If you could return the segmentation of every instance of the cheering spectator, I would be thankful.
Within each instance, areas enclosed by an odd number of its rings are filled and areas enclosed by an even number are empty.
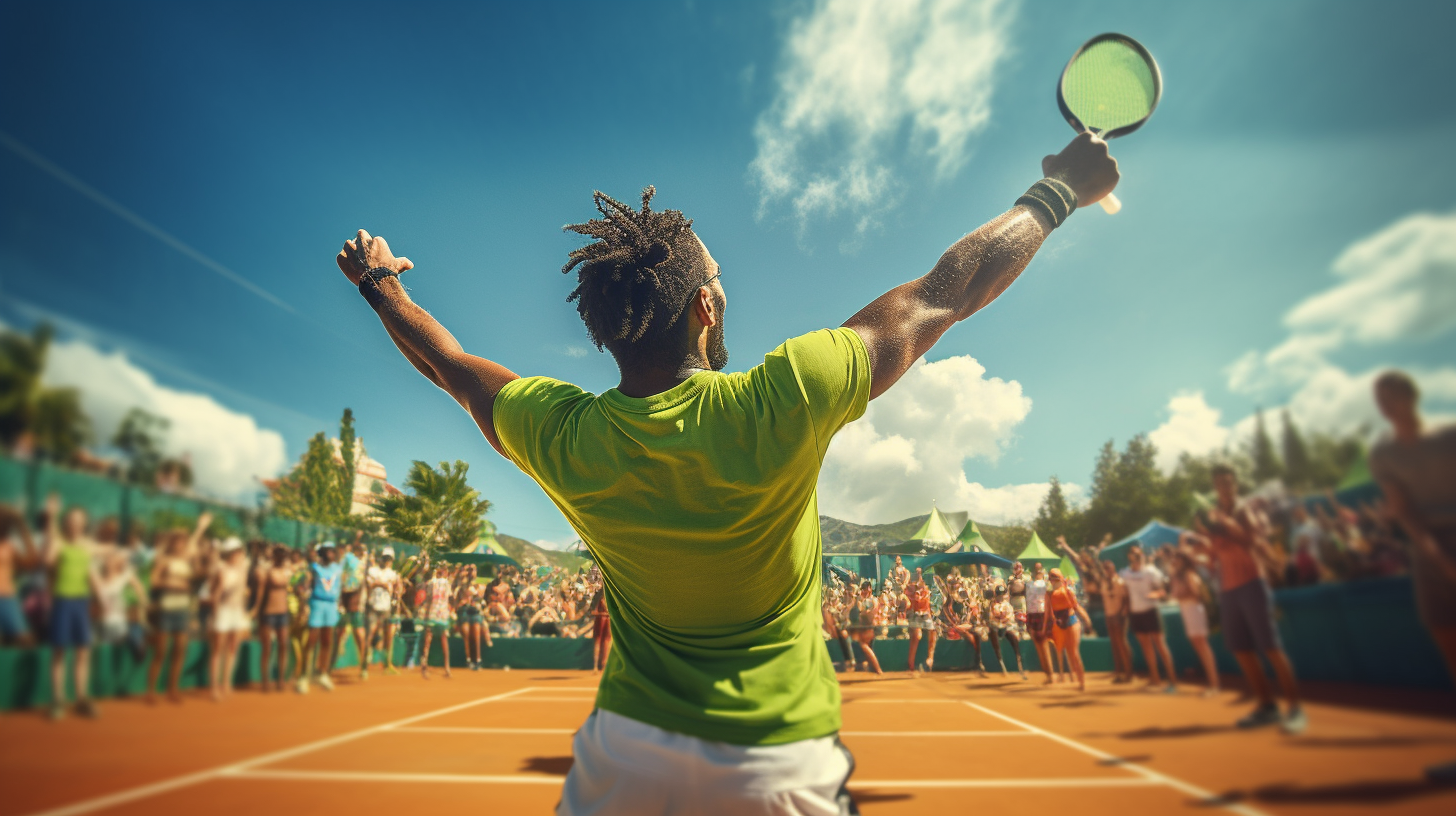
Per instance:
[[[90,665],[92,634],[90,617],[92,598],[99,580],[93,564],[98,546],[86,536],[87,514],[80,506],[73,506],[66,511],[63,521],[58,524],[61,506],[60,497],[54,494],[47,498],[46,544],[42,560],[53,576],[52,591],[53,595],[50,624],[52,701],[50,715],[53,720],[60,720],[65,714],[65,659],[68,651],[74,653],[71,676],[77,700],[76,709],[81,716],[94,718],[99,714],[90,696]]]
[[[30,569],[37,565],[39,557],[29,529],[22,514],[7,505],[0,505],[0,645],[29,647],[34,642],[25,621],[19,597],[16,577],[19,572]]]
[[[1156,688],[1160,683],[1158,660],[1162,660],[1167,673],[1167,683],[1163,690],[1168,693],[1176,693],[1174,665],[1164,636],[1159,603],[1166,595],[1167,578],[1157,567],[1147,563],[1141,543],[1135,542],[1128,549],[1128,567],[1120,571],[1119,575],[1128,593],[1129,617],[1131,628],[1141,648],[1149,673],[1149,688]]]

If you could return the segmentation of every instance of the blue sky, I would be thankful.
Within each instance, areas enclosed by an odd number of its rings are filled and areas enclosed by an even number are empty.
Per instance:
[[[465,414],[407,366],[331,261],[341,241],[362,225],[414,260],[411,291],[470,349],[524,374],[549,374],[600,391],[615,385],[615,366],[589,347],[558,270],[577,240],[558,227],[590,216],[594,187],[626,199],[655,183],[661,205],[685,210],[724,269],[731,368],[747,368],[785,337],[841,322],[882,291],[926,271],[952,241],[1007,208],[1039,175],[1039,159],[1071,138],[1052,97],[1060,66],[1083,39],[1110,29],[1138,36],[1161,61],[1166,97],[1147,128],[1112,145],[1123,170],[1121,215],[1085,210],[1056,233],[1020,282],[990,308],[949,333],[912,377],[834,448],[821,487],[826,511],[861,521],[893,521],[937,502],[993,521],[1029,516],[1049,474],[1085,486],[1100,443],[1152,431],[1170,452],[1232,444],[1255,406],[1289,407],[1301,423],[1334,430],[1372,421],[1362,388],[1379,365],[1413,367],[1439,413],[1456,408],[1456,216],[1456,114],[1445,78],[1456,72],[1452,3],[1022,3],[955,0],[876,3],[245,4],[4,2],[0,23],[0,321],[21,326],[46,315],[64,328],[69,377],[111,395],[91,411],[105,421],[130,397],[180,416],[179,440],[225,461],[210,478],[235,492],[282,451],[290,461],[348,405],[370,452],[398,478],[412,460],[466,459],[502,530],[528,539],[568,540],[571,531],[538,489],[490,450]],[[277,299],[262,298],[23,157],[34,154]],[[845,187],[857,170],[872,184]]]

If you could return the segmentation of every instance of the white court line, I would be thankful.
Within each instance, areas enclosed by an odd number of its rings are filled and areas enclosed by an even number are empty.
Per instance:
[[[1098,778],[1052,778],[1048,779],[1028,778],[885,780],[858,780],[851,778],[848,783],[849,788],[865,788],[869,787],[886,788],[1044,788],[1145,787],[1155,786],[1160,783],[1145,779],[1131,778]]]
[[[568,735],[574,734],[576,729],[562,728],[520,728],[498,727],[447,727],[412,726],[388,729],[390,733],[429,733],[488,734],[535,734]]]
[[[840,731],[838,736],[849,737],[1004,737],[1029,737],[1038,735],[1025,731]]]
[[[254,765],[274,762],[330,747],[412,723],[479,705],[512,697],[533,690],[528,687],[426,713],[320,740],[290,749],[283,750],[138,787],[31,814],[29,816],[73,816],[94,811],[192,786],[242,771]]]
[[[444,783],[561,785],[564,777],[539,775],[494,775],[325,771],[258,769],[237,771],[224,776],[235,778],[316,782],[320,781],[363,782]],[[849,787],[928,788],[1024,788],[1029,786],[1071,788],[1102,787],[1155,787],[1162,783],[1140,778],[1009,778],[1000,779],[849,780]]]
[[[1225,801],[1220,797],[1202,788],[1135,763],[1123,762],[1120,758],[1077,741],[1037,727],[970,701],[959,701],[967,706],[1050,739],[1075,750],[1103,761],[1115,761],[1117,766],[1135,773],[1152,782],[1162,784],[1199,799],[1206,805],[1220,807],[1247,816],[1269,816],[1262,811],[1246,805]]]
[[[844,699],[844,702],[850,703],[867,703],[890,704],[954,704],[961,701],[948,699],[908,699],[888,698],[854,699]]]
[[[562,786],[564,780],[563,776],[441,774],[425,773],[358,772],[338,771],[307,771],[272,769],[241,770],[222,775],[228,778],[261,779],[289,781],[390,782],[425,783],[523,784]]]
[[[517,703],[550,702],[594,702],[594,698],[583,696],[574,697],[562,696],[549,697],[545,696],[525,696],[517,699]]]

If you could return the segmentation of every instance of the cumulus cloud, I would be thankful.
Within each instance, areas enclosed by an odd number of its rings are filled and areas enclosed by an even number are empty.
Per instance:
[[[1008,0],[818,0],[810,11],[792,22],[780,59],[775,97],[756,123],[757,155],[750,168],[761,192],[761,214],[776,202],[787,201],[802,227],[811,217],[852,214],[861,232],[894,202],[898,189],[890,165],[892,152],[931,158],[933,175],[944,179],[959,170],[969,156],[968,140],[989,121],[995,71],[1009,50],[1008,33],[1015,5]]]
[[[1018,382],[986,377],[986,369],[970,356],[958,356],[932,363],[917,361],[894,388],[870,404],[865,416],[844,428],[830,445],[819,481],[820,508],[822,513],[858,523],[882,523],[925,513],[934,499],[945,510],[968,510],[973,518],[993,524],[1032,518],[1049,487],[1044,483],[989,487],[968,479],[964,466],[967,458],[995,463],[1014,439],[1016,429],[1031,411],[1032,403]],[[1075,485],[1063,485],[1072,499],[1079,498],[1082,490]]]
[[[252,416],[229,409],[207,395],[163,386],[120,351],[105,352],[84,341],[55,341],[50,349],[45,378],[49,385],[75,387],[81,395],[83,409],[91,419],[99,442],[111,439],[129,409],[140,408],[171,421],[162,451],[169,456],[190,455],[196,489],[203,493],[233,501],[250,501],[259,489],[258,478],[275,476],[287,463],[283,438],[278,432],[260,427]]]
[[[1158,453],[1157,464],[1164,473],[1171,473],[1175,468],[1183,452],[1200,456],[1223,448],[1228,442],[1230,430],[1220,424],[1221,412],[1207,404],[1202,391],[1175,395],[1169,402],[1167,408],[1170,417],[1149,435],[1149,440],[1156,446]]]
[[[1384,366],[1352,372],[1334,359],[1344,350],[1433,340],[1456,330],[1456,214],[1415,213],[1351,245],[1333,262],[1332,272],[1340,282],[1297,303],[1283,318],[1290,335],[1271,349],[1246,353],[1226,369],[1231,390],[1252,395],[1287,395],[1286,407],[1300,426],[1321,431],[1343,432],[1384,427],[1372,398],[1372,384]],[[1456,403],[1456,367],[1406,367],[1420,385],[1433,416],[1444,416],[1442,409]],[[1252,434],[1254,419],[1251,415],[1232,427],[1233,440],[1243,440]]]

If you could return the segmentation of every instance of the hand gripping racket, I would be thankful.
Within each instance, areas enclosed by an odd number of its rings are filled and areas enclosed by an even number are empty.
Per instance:
[[[1057,101],[1063,116],[1077,132],[1090,131],[1108,140],[1134,132],[1152,115],[1161,97],[1162,83],[1160,69],[1150,52],[1136,40],[1121,34],[1105,33],[1090,39],[1075,52],[1062,72],[1057,89]],[[1121,202],[1110,193],[1099,201],[1105,211],[1113,215],[1121,209]]]

